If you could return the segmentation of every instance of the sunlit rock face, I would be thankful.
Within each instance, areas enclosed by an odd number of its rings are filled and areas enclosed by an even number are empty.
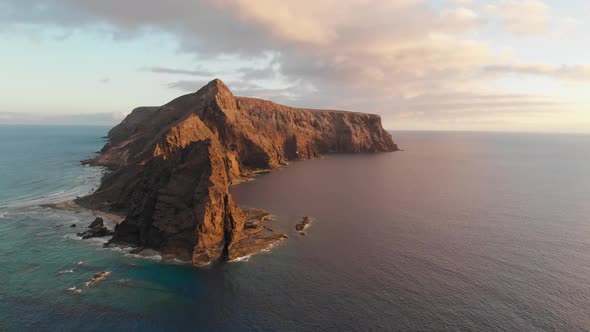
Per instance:
[[[379,115],[350,112],[292,108],[264,100],[234,96],[221,80],[213,80],[197,92],[182,96],[161,107],[143,107],[135,110],[109,132],[109,141],[98,156],[88,163],[109,167],[112,171],[104,177],[101,187],[92,195],[79,199],[78,203],[89,207],[124,212],[127,218],[116,227],[111,243],[118,244],[124,243],[144,248],[156,249],[165,257],[192,261],[196,265],[203,265],[222,258],[231,259],[258,251],[280,239],[282,235],[264,233],[253,228],[244,226],[249,216],[233,202],[229,189],[231,185],[249,178],[256,172],[275,168],[290,161],[314,158],[326,153],[396,152],[397,147],[390,135],[383,129]]]

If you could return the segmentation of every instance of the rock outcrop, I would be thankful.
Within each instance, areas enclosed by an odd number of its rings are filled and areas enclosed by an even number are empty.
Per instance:
[[[87,239],[97,237],[102,237],[114,235],[114,232],[110,230],[104,226],[104,221],[101,217],[96,217],[93,222],[89,225],[87,230],[83,232],[77,233],[78,236],[82,237],[82,239]]]
[[[295,229],[300,232],[300,235],[305,235],[304,230],[308,227],[311,222],[310,218],[306,216],[302,218],[301,222],[300,222],[295,225]]]
[[[116,226],[112,242],[129,244],[139,247],[156,249],[166,258],[177,258],[191,261],[198,266],[222,258],[232,259],[255,252],[280,239],[284,236],[264,233],[258,222],[248,222],[248,215],[236,205],[229,192],[230,185],[243,181],[260,171],[273,169],[290,161],[314,158],[325,153],[387,152],[398,150],[391,136],[382,128],[379,115],[339,111],[301,109],[284,106],[268,101],[234,96],[221,80],[214,80],[195,93],[182,96],[161,107],[137,108],[108,133],[109,140],[97,158],[86,162],[111,168],[97,191],[76,201],[79,205],[125,213],[127,218]]]

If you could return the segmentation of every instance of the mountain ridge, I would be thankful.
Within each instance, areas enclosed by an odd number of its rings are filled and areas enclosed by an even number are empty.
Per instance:
[[[203,265],[222,258],[232,259],[257,252],[284,237],[251,220],[262,216],[240,209],[229,194],[229,187],[251,177],[256,172],[274,169],[291,161],[316,158],[325,153],[385,152],[399,150],[389,134],[383,129],[379,115],[343,111],[294,108],[259,99],[234,96],[223,82],[215,79],[194,93],[181,96],[160,107],[137,108],[108,132],[109,141],[94,160],[85,161],[93,165],[108,167],[111,171],[103,178],[100,188],[96,192],[75,201],[83,206],[123,213],[127,217],[116,228],[110,243],[116,245],[124,244],[159,250],[165,259],[177,258],[190,261],[196,265]]]

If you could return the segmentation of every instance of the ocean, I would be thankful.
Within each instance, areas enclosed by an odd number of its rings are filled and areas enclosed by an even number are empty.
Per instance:
[[[384,154],[330,155],[315,160],[296,162],[231,189],[238,205],[266,209],[274,214],[270,226],[286,233],[290,237],[266,252],[233,262],[197,268],[181,263],[166,264],[103,247],[100,240],[80,241],[74,234],[93,220],[92,213],[60,211],[40,206],[85,194],[97,186],[104,169],[80,166],[79,160],[90,158],[105,142],[107,127],[0,126],[0,330],[15,331],[457,331],[590,331],[590,136],[533,134],[425,132],[393,132],[394,139],[404,151]],[[303,215],[313,219],[306,236],[300,236],[294,227]],[[92,287],[85,284],[100,270],[111,274]]]

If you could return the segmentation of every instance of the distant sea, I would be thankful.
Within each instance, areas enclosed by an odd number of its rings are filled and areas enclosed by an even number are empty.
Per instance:
[[[371,155],[331,155],[316,160],[297,162],[232,188],[235,200],[243,206],[264,208],[274,214],[271,226],[288,234],[289,238],[267,252],[234,262],[198,268],[183,264],[163,264],[115,250],[103,249],[99,240],[81,241],[74,234],[93,220],[91,214],[59,211],[39,206],[85,194],[98,185],[103,169],[81,166],[79,161],[91,157],[105,142],[106,127],[0,126],[0,330],[14,331],[441,331],[590,331],[590,136],[527,134],[420,132],[393,132],[395,140],[406,151]],[[314,220],[303,237],[293,229],[301,216],[309,216]],[[90,288],[84,284],[98,271],[111,271],[111,275]]]

